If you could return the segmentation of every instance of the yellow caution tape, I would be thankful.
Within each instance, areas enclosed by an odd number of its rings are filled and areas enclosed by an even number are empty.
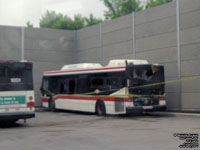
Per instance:
[[[66,96],[88,96],[105,97],[149,97],[151,96],[156,97],[156,96],[158,97],[165,96],[165,94],[163,95],[144,95],[132,94],[128,94],[128,89],[133,89],[142,88],[154,86],[159,85],[168,84],[181,82],[186,81],[198,79],[200,79],[200,76],[196,76],[194,77],[186,77],[182,78],[179,80],[173,80],[162,82],[156,83],[145,85],[137,86],[133,87],[129,87],[125,89],[125,93],[127,94],[117,95],[118,94],[114,95],[98,95],[98,94],[108,92],[120,90],[121,89],[112,89],[103,91],[99,91],[99,92],[97,95],[95,92],[84,93],[80,94],[70,94]],[[56,94],[52,92],[47,89],[43,89],[48,92],[46,93],[50,95],[52,96],[55,96]],[[94,94],[96,95],[91,95]]]

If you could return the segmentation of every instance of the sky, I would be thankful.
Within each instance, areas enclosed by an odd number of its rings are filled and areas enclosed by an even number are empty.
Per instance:
[[[26,26],[26,22],[29,21],[34,24],[34,27],[39,27],[39,21],[41,18],[42,14],[43,14],[48,10],[53,10],[57,12],[57,13],[61,13],[67,15],[71,17],[78,13],[82,14],[84,16],[89,16],[90,13],[99,18],[103,18],[104,10],[105,12],[106,8],[103,3],[102,1],[98,0],[0,0],[0,25],[19,26]]]

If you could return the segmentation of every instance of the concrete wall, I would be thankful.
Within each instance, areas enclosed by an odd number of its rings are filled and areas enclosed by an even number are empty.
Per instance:
[[[17,28],[10,27],[0,26],[0,60],[19,60],[21,57],[20,48],[21,50],[21,28]]]
[[[172,80],[176,80],[182,77],[195,77],[200,75],[200,18],[200,0],[180,0],[180,54],[178,53],[177,36],[177,25],[176,2],[173,2],[133,14],[130,14],[119,18],[76,31],[25,28],[25,59],[34,62],[34,74],[37,104],[40,105],[39,90],[43,70],[59,69],[64,64],[88,62],[89,63],[101,63],[105,65],[112,59],[129,59],[133,58],[140,59],[145,59],[152,63],[157,63],[165,65],[165,77],[166,81]],[[181,83],[167,84],[166,87],[166,93],[168,109],[173,111],[200,111],[200,103],[199,99],[200,93],[200,79],[196,79],[189,81],[185,81]],[[18,60],[20,59],[21,39],[21,28],[13,27],[6,27],[0,26],[0,59],[11,59]]]
[[[180,77],[188,77],[200,75],[200,69],[198,69],[200,53],[199,49],[200,47],[200,0],[180,0],[180,23],[181,51],[181,55],[178,55],[177,48],[177,24],[176,1],[163,5],[139,12],[125,16],[90,27],[82,29],[77,32],[77,41],[78,45],[76,50],[77,52],[77,62],[98,62],[104,65],[108,63],[109,60],[121,58],[124,59],[134,58],[139,59],[145,59],[152,63],[157,63],[165,65],[165,80],[167,81],[180,79]],[[200,80],[194,80],[192,81],[185,81],[181,83],[167,84],[166,87],[166,93],[168,109],[176,111],[200,111],[200,103],[198,99],[200,88]],[[181,76],[178,71],[179,62],[181,66]],[[178,61],[180,56],[181,62]]]
[[[41,105],[40,94],[40,89],[43,71],[56,70],[60,69],[63,65],[67,64],[71,64],[73,61],[74,31],[59,30],[45,29],[25,28],[24,31],[24,59],[33,62],[34,81],[34,85],[36,98],[36,105],[39,106]],[[20,27],[14,27],[0,26],[0,60],[21,60],[21,46],[22,48],[21,39],[22,33]]]
[[[200,1],[198,0],[190,0],[192,1],[185,0],[181,0],[180,3],[180,14],[181,42],[181,76],[184,77],[195,77],[200,75],[200,22]],[[191,111],[200,111],[200,79],[194,79],[196,80],[187,81],[183,82],[181,88],[182,93],[181,96],[181,106],[182,110]]]

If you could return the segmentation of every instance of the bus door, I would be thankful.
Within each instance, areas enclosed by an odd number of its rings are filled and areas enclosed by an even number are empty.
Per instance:
[[[89,101],[85,99],[85,97],[78,95],[78,84],[77,79],[68,79],[68,94],[70,95],[71,99],[71,101],[70,99],[72,105],[70,106],[74,108],[74,110],[87,111],[88,111],[88,105]]]

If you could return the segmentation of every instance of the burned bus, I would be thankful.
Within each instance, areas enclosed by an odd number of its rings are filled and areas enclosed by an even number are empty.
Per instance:
[[[41,84],[42,102],[43,106],[47,108],[52,111],[57,110],[55,109],[78,111],[94,112],[98,115],[113,114],[122,114],[146,111],[161,111],[166,109],[165,91],[164,78],[164,67],[161,65],[154,65],[150,64],[145,60],[111,60],[107,66],[103,66],[99,64],[88,63],[68,65],[63,66],[62,70],[44,72],[43,77],[42,86]]]

